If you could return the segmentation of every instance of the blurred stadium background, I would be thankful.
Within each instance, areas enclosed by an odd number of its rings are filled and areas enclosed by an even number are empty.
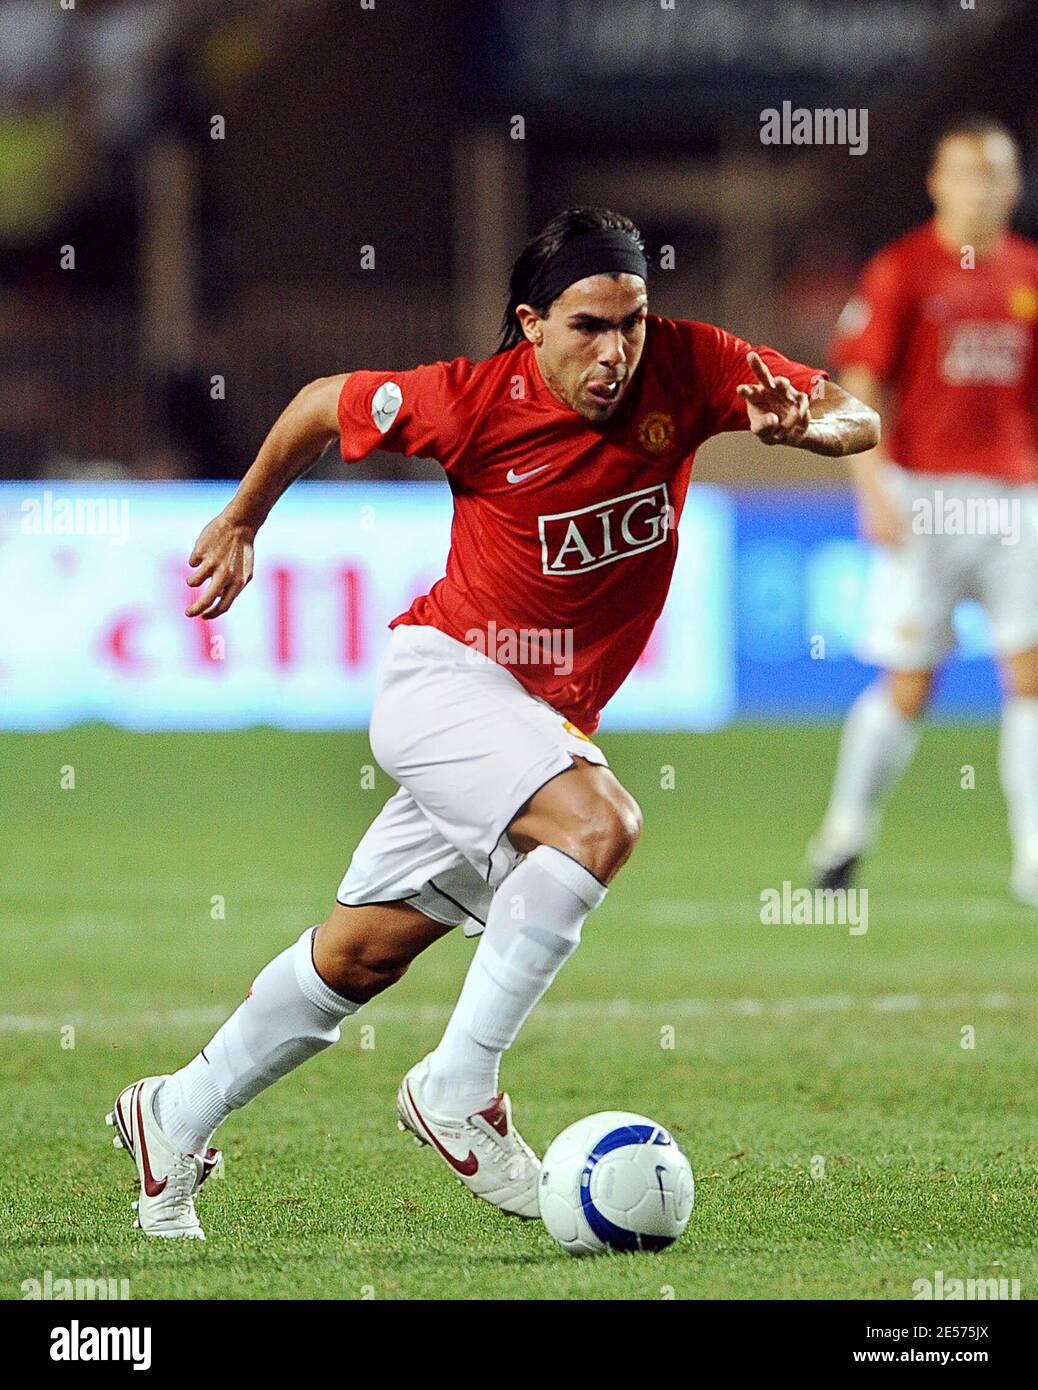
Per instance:
[[[4,724],[36,728],[91,716],[157,728],[228,723],[360,724],[381,624],[438,571],[446,546],[446,490],[414,487],[437,477],[436,464],[372,456],[349,479],[391,480],[392,490],[344,492],[332,526],[327,495],[302,487],[266,533],[257,587],[236,611],[237,649],[215,676],[210,651],[176,622],[186,547],[222,493],[146,487],[238,478],[281,405],[312,376],[492,351],[509,263],[526,236],[560,207],[579,200],[616,205],[641,223],[654,264],[652,308],[669,315],[707,319],[811,361],[823,361],[829,333],[865,254],[927,213],[922,181],[931,134],[954,112],[979,108],[1004,118],[1026,143],[1028,184],[1019,226],[1038,233],[1038,103],[1033,84],[1038,38],[1030,5],[990,0],[973,11],[949,0],[857,4],[680,1],[673,10],[647,0],[377,0],[81,0],[0,2],[0,422],[0,576],[9,595],[33,588],[34,610],[6,614]],[[669,612],[631,687],[608,717],[613,727],[712,727],[735,715],[823,715],[840,710],[866,677],[851,659],[865,572],[841,465],[729,435],[701,451],[685,539],[685,566]],[[784,102],[868,108],[868,152],[760,144],[760,110]],[[963,655],[944,680],[941,710],[989,713],[996,693],[981,614],[962,611]],[[132,518],[118,541],[62,532],[52,503],[75,496]],[[346,471],[331,450],[310,476],[334,484]]]

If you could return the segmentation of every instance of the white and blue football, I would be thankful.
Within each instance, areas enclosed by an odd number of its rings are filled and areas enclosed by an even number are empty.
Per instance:
[[[544,1154],[539,1189],[540,1214],[549,1232],[568,1253],[577,1256],[614,1252],[658,1251],[673,1243],[688,1225],[694,1202],[694,1178],[688,1158],[666,1129],[644,1116],[629,1112],[605,1111],[581,1119],[560,1133]]]

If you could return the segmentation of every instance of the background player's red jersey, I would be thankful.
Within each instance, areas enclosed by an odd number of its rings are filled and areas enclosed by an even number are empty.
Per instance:
[[[856,363],[868,367],[894,390],[893,410],[884,418],[884,453],[903,467],[931,472],[991,475],[1017,484],[1038,479],[1038,245],[1008,233],[971,269],[964,268],[959,254],[948,249],[938,238],[932,222],[915,229],[879,252],[866,266],[854,296],[842,314],[830,352],[837,369]]]
[[[572,669],[561,673],[552,664],[508,663],[517,680],[588,733],[596,729],[601,711],[641,655],[665,601],[677,552],[677,528],[697,447],[714,434],[748,428],[746,408],[735,387],[755,380],[746,360],[749,344],[715,326],[649,316],[642,359],[620,405],[606,425],[593,426],[548,391],[528,342],[476,364],[462,358],[401,372],[357,371],[344,384],[339,405],[342,456],[356,462],[375,448],[436,458],[447,472],[455,502],[447,575],[392,623],[429,624],[494,656],[495,643],[477,635],[542,629],[572,631]],[[808,394],[824,374],[763,347],[756,349],[771,368]]]

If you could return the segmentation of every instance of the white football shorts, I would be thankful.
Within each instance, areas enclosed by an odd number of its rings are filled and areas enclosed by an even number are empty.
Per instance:
[[[866,661],[897,672],[932,670],[955,646],[954,612],[959,601],[974,598],[988,613],[993,647],[998,656],[1013,655],[1038,645],[1038,489],[974,475],[924,473],[887,465],[888,485],[904,512],[909,534],[899,547],[884,547],[875,558],[868,587],[864,633],[859,654]]]
[[[468,934],[480,931],[494,890],[522,857],[507,840],[505,829],[541,786],[572,765],[574,756],[605,767],[608,761],[600,749],[547,703],[529,693],[503,666],[430,626],[402,625],[393,629],[378,678],[369,735],[374,758],[399,786],[358,844],[336,897],[346,907],[406,900],[435,921],[454,926],[465,922]]]

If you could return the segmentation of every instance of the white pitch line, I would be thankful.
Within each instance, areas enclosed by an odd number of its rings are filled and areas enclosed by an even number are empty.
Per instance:
[[[533,1017],[546,1022],[688,1017],[719,1018],[785,1017],[855,1012],[878,1013],[947,1013],[973,1010],[1000,1011],[1038,1007],[1038,997],[987,993],[929,998],[917,994],[861,996],[838,994],[771,999],[741,998],[730,1000],[712,1000],[688,998],[654,1001],[619,999],[540,1004]],[[166,1012],[155,1011],[96,1013],[73,1011],[63,1014],[0,1014],[0,1033],[54,1033],[69,1025],[100,1030],[161,1029],[191,1028],[217,1025],[233,1011],[234,1005],[223,1006],[187,1007]],[[446,1019],[451,1009],[445,1005],[394,1003],[390,1001],[372,1005],[357,1017],[357,1021],[438,1022]]]

